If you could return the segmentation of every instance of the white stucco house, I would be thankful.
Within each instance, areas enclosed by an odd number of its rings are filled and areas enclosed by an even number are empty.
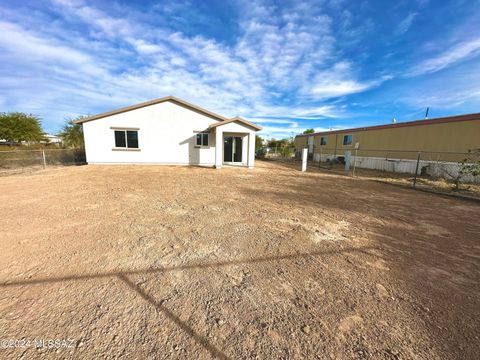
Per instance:
[[[153,164],[214,166],[219,169],[224,165],[235,165],[253,168],[255,159],[255,134],[262,128],[239,117],[229,119],[175,97],[170,96],[161,98],[81,119],[75,122],[83,125],[87,163],[92,164]]]

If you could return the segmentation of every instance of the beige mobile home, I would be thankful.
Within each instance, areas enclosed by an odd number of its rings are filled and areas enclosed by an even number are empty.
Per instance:
[[[299,135],[294,139],[297,149],[308,147],[311,158],[315,161],[325,161],[336,158],[342,159],[355,157],[357,167],[383,170],[387,170],[394,166],[402,172],[414,173],[418,152],[422,152],[422,167],[428,162],[450,162],[455,163],[463,160],[468,150],[480,149],[480,113],[406,122],[391,124]]]

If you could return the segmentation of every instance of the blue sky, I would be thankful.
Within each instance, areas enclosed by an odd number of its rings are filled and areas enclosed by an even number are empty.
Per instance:
[[[47,132],[56,132],[67,118],[106,111],[167,95],[174,95],[226,116],[241,116],[265,126],[262,135],[266,137],[287,137],[309,128],[320,130],[388,123],[395,117],[399,121],[421,119],[428,105],[431,117],[465,113],[480,112],[480,0],[434,1],[430,0],[368,1],[328,0],[312,1],[127,1],[123,2],[82,0],[0,1],[0,111],[22,111],[39,115]]]

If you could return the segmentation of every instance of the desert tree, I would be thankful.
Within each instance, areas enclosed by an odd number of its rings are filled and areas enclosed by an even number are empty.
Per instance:
[[[446,174],[446,179],[450,181],[454,185],[453,190],[457,191],[460,190],[460,186],[465,179],[466,178],[470,178],[469,180],[478,176],[480,176],[480,149],[469,149],[464,159],[458,162],[456,166],[453,166],[449,163],[443,164],[442,169],[445,176]]]
[[[460,185],[462,181],[465,177],[470,177],[475,178],[480,175],[480,149],[469,149],[466,156],[459,164],[458,170],[455,174],[447,173],[451,178],[454,185],[454,190],[460,190]]]
[[[6,113],[0,113],[0,138],[12,143],[19,143],[23,141],[28,142],[33,142],[48,141],[43,130],[42,130],[40,118],[37,116],[20,112],[10,112]]]
[[[73,148],[78,148],[76,149],[84,148],[84,141],[83,128],[81,124],[74,123],[74,122],[83,118],[83,115],[74,119],[68,119],[63,127],[62,131],[59,134],[65,146]]]
[[[257,135],[255,137],[255,150],[258,150],[263,147],[263,140],[261,136]]]

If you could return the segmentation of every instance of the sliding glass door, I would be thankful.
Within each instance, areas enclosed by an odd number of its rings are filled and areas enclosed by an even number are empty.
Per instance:
[[[224,162],[242,162],[242,155],[243,141],[242,137],[226,136],[224,138]]]

